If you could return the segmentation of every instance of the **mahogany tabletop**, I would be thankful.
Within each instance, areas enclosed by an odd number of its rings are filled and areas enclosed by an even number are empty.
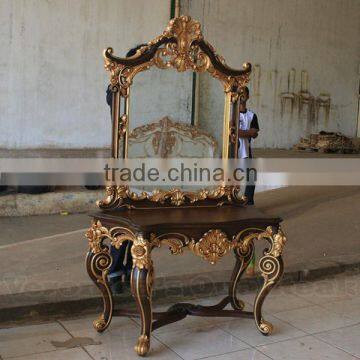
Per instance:
[[[236,206],[226,205],[219,207],[189,207],[167,208],[137,209],[123,209],[100,211],[90,215],[96,220],[100,220],[103,225],[112,226],[125,226],[135,231],[149,232],[180,231],[183,229],[197,229],[200,231],[211,228],[219,228],[225,230],[231,230],[238,231],[244,228],[251,227],[258,227],[265,228],[268,226],[278,226],[282,219],[264,214],[254,206]]]

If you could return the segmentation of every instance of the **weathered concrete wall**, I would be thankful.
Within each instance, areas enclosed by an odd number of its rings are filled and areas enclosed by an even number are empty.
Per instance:
[[[162,32],[169,19],[170,0],[0,0],[0,148],[74,148],[107,146],[110,142],[110,127],[109,112],[104,95],[109,77],[103,68],[102,49],[111,45],[117,54],[122,55],[135,44],[146,42]],[[260,147],[290,147],[303,135],[323,129],[339,131],[352,136],[356,134],[359,78],[360,29],[359,24],[360,0],[254,0],[250,2],[243,0],[182,0],[182,11],[201,21],[205,36],[232,67],[240,67],[245,60],[253,63],[254,69],[250,87],[252,96],[250,107],[258,113],[262,132],[254,145]],[[137,78],[133,92],[131,128],[167,114],[177,120],[188,121],[191,113],[191,74],[178,74],[173,71],[160,72],[154,69]],[[200,125],[221,140],[223,97],[220,85],[213,79],[205,75],[200,78]],[[330,98],[330,111],[322,107]],[[306,96],[310,97],[310,105],[301,102]],[[295,99],[291,110],[291,96]]]
[[[109,110],[105,102],[105,92],[108,81],[108,76],[103,67],[102,50],[111,45],[117,55],[124,56],[128,49],[137,44],[148,41],[162,33],[169,19],[170,13],[170,0],[15,0],[0,0],[0,148],[25,148],[52,147],[67,148],[100,147],[107,146],[110,142],[110,123]],[[189,118],[191,111],[189,107],[191,96],[189,91],[191,84],[189,78],[183,78],[181,83],[175,87],[172,73],[162,79],[161,88],[153,80],[151,88],[152,96],[148,99],[142,95],[149,85],[136,90],[141,97],[140,106],[134,105],[132,127],[150,120],[157,114],[169,115],[170,107],[174,118],[185,119]],[[181,102],[172,102],[154,112],[156,104],[154,100],[171,92],[174,99],[182,98]],[[146,79],[155,80],[153,74]]]
[[[360,44],[360,0],[279,0],[275,1],[263,0],[190,0],[188,11],[192,17],[201,21],[206,38],[223,55],[230,66],[239,68],[244,61],[250,61],[254,67],[250,88],[252,98],[249,107],[258,114],[262,131],[254,145],[260,147],[290,147],[302,137],[310,132],[322,130],[340,131],[349,136],[356,136],[358,107]],[[221,139],[222,123],[223,98],[219,96],[220,88],[212,78],[202,75],[200,90],[200,122],[204,128],[210,128]],[[306,96],[310,97],[310,106],[304,102]],[[330,110],[324,106],[330,98]],[[292,96],[295,99],[291,110],[291,101]],[[214,112],[214,102],[219,105]]]

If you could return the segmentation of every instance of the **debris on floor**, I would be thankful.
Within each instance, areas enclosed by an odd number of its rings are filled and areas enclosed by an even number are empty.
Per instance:
[[[321,131],[317,134],[311,134],[309,138],[301,138],[299,143],[293,146],[295,150],[303,150],[319,152],[331,153],[359,153],[360,148],[355,139],[348,137],[340,133]]]

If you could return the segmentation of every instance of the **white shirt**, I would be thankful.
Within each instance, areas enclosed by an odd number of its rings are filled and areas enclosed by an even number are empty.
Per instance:
[[[239,118],[239,130],[245,130],[245,131],[249,130],[254,116],[253,112],[247,109],[246,113],[241,113],[240,111]],[[238,154],[238,158],[244,159],[249,157],[249,151],[250,145],[249,138],[241,138],[240,136],[239,141]]]

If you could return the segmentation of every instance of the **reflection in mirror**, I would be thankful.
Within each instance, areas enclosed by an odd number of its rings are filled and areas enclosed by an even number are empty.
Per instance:
[[[198,83],[197,97],[198,103],[198,122],[200,127],[207,130],[215,139],[218,145],[218,153],[219,157],[222,149],[223,129],[224,105],[224,91],[222,83],[212,77],[207,73],[196,74]]]
[[[191,120],[192,94],[192,74],[189,72],[180,73],[172,69],[164,70],[154,67],[136,75],[131,86],[131,104],[130,108],[131,114],[130,127],[130,131],[137,127],[159,121],[163,117],[167,116],[177,121],[190,124]]]
[[[195,157],[208,158],[219,157],[222,134],[224,103],[224,96],[223,87],[219,81],[213,78],[208,74],[197,74],[198,85],[196,89],[192,72],[178,72],[171,69],[163,71],[154,67],[135,76],[130,93],[130,133],[128,141],[128,158],[190,158]],[[205,186],[201,184],[197,187],[185,185],[179,188],[194,191],[199,190]],[[139,186],[136,190],[152,191],[155,187]],[[175,186],[165,185],[160,189],[168,189]],[[193,125],[196,120],[197,126]]]
[[[155,68],[141,73],[136,76],[131,87],[130,102],[130,115],[129,158],[140,157],[155,157],[159,158],[178,157],[219,157],[222,134],[224,103],[224,93],[221,83],[207,74],[197,74],[197,79],[200,91],[196,91],[193,81],[193,74],[189,72],[179,73],[170,69],[166,71]],[[197,126],[193,125],[196,120]]]

